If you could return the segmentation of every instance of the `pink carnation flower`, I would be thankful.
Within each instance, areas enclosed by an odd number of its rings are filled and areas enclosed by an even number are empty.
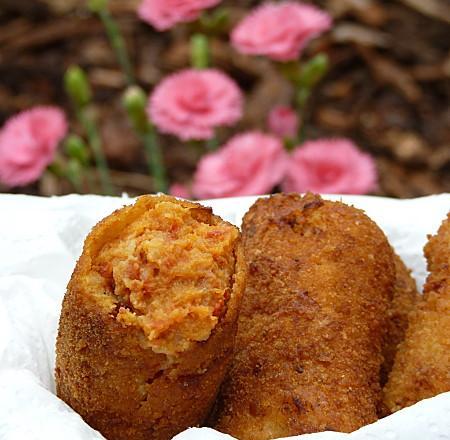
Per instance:
[[[184,141],[192,139],[205,140],[213,137],[215,128],[222,125],[231,126],[242,117],[242,104],[243,100],[241,92],[235,82],[222,72],[214,69],[207,69],[201,70],[187,69],[177,73],[173,74],[165,78],[155,89],[150,97],[147,111],[151,120],[161,132],[175,135]]]
[[[196,20],[204,9],[216,6],[222,0],[143,0],[138,9],[138,16],[144,21],[148,23],[160,31],[166,30],[181,22],[190,22]]]
[[[299,126],[299,120],[297,112],[290,107],[286,106],[278,106],[273,108],[270,112],[268,116],[267,123],[269,130],[276,135],[282,138],[295,138],[298,132]]]
[[[57,146],[67,132],[67,123],[64,113],[56,107],[35,107],[35,108],[19,113],[8,120],[0,132],[0,181],[11,187],[27,185],[39,179],[46,167],[52,162]]]
[[[311,5],[289,1],[280,3],[267,3],[258,7],[240,22],[232,32],[231,39],[233,45],[240,53],[255,55],[264,55],[276,61],[288,61],[297,59],[303,49],[310,40],[330,28],[332,20],[327,13]]]
[[[186,199],[190,198],[191,195],[189,190],[188,187],[182,184],[178,183],[175,183],[171,185],[169,189],[169,193],[173,196]]]
[[[364,194],[376,189],[377,179],[376,166],[372,157],[368,154],[361,152],[354,143],[346,139],[321,139],[314,141],[308,141],[294,150],[282,187],[283,191],[290,192],[302,192],[311,191],[319,193]]]
[[[280,182],[285,172],[287,164],[287,154],[284,150],[281,141],[276,137],[259,132],[248,132],[234,137],[218,151],[204,156],[200,161],[194,177],[193,192],[197,198],[212,198],[247,195],[259,195],[269,192],[274,186]]]

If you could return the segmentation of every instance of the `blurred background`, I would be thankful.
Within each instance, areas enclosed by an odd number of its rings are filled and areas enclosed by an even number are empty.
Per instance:
[[[329,57],[329,70],[314,89],[307,109],[301,116],[308,138],[336,136],[350,138],[363,150],[374,156],[379,174],[379,184],[375,194],[404,198],[450,191],[450,2],[445,0],[324,0],[310,2],[327,11],[334,19],[333,27],[307,46],[305,56],[310,58],[321,51]],[[88,10],[84,0],[0,0],[0,126],[12,115],[36,105],[55,105],[65,109],[72,131],[81,134],[82,130],[64,90],[63,76],[69,66],[76,64],[84,69],[93,91],[92,106],[116,192],[126,191],[131,195],[153,192],[153,178],[148,173],[141,141],[132,129],[122,104],[122,96],[126,83],[99,18]],[[292,98],[292,86],[268,59],[238,54],[227,42],[230,29],[260,1],[222,1],[229,14],[227,22],[209,36],[211,63],[231,75],[246,95],[244,116],[231,130],[217,135],[220,144],[233,133],[256,128],[264,131],[267,117],[274,104],[288,104]],[[138,84],[148,93],[169,73],[190,65],[189,35],[197,31],[196,24],[181,24],[166,32],[158,32],[138,18],[136,12],[139,0],[110,0],[109,9],[123,34]],[[160,141],[169,182],[190,183],[200,156],[196,149],[188,147],[173,136],[161,136]],[[0,191],[41,195],[57,195],[75,192],[72,183],[53,172],[45,172],[38,181],[25,186],[11,188],[0,184]]]

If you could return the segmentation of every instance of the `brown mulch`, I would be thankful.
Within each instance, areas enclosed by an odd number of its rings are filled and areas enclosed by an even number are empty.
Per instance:
[[[313,95],[309,111],[303,116],[308,137],[331,136],[348,136],[376,157],[380,173],[380,194],[397,197],[411,197],[450,191],[450,3],[446,0],[323,0],[313,2],[327,9],[335,19],[333,31],[309,45],[308,56],[324,50],[331,59],[331,69]],[[62,86],[62,76],[68,66],[76,63],[84,67],[95,90],[96,109],[107,155],[118,187],[135,195],[152,191],[140,142],[131,131],[120,103],[124,81],[99,21],[84,10],[85,0],[1,0],[0,13],[0,124],[10,115],[32,105],[43,104],[61,104],[73,116]],[[126,38],[139,82],[148,91],[168,72],[184,67],[188,62],[188,36],[193,26],[180,26],[171,32],[157,33],[137,19],[135,11],[138,0],[111,0],[111,8]],[[241,56],[231,49],[223,32],[213,37],[212,50],[214,64],[230,73],[248,94],[245,117],[236,130],[264,126],[265,118],[273,103],[289,103],[291,89],[267,60]],[[165,157],[171,181],[189,181],[198,159],[198,152],[174,139],[163,138]],[[73,191],[70,185],[51,176],[45,176],[41,183],[16,191],[38,194],[60,194]],[[257,1],[229,1],[232,23]],[[72,121],[73,130],[77,129],[76,121]],[[221,133],[223,139],[230,133]]]

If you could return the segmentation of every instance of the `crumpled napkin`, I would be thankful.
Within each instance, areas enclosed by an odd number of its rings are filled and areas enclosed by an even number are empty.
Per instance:
[[[104,438],[91,428],[69,407],[56,397],[53,375],[55,356],[54,348],[61,303],[67,283],[82,248],[84,238],[96,222],[116,209],[133,201],[125,196],[121,198],[74,195],[47,199],[20,195],[0,195],[0,440],[91,440]],[[326,198],[343,201],[365,210],[387,234],[392,244],[413,272],[420,288],[427,273],[422,253],[427,234],[434,233],[450,209],[450,193],[417,199],[401,200],[360,196],[324,196]],[[345,437],[354,440],[385,439],[390,440],[403,439],[416,440],[428,438],[450,440],[450,392],[431,398],[350,434],[330,432],[305,435],[301,439],[337,440]],[[254,201],[254,196],[203,202],[225,219],[239,225],[243,215]],[[192,428],[176,436],[177,440],[203,439],[209,440],[233,438],[208,428]]]

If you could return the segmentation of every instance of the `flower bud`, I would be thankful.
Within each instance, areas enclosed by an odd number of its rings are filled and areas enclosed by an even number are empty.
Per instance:
[[[91,98],[91,92],[90,88],[85,72],[78,66],[69,67],[65,74],[64,79],[65,87],[66,91],[77,107],[84,107],[90,102]]]
[[[148,123],[147,116],[145,111],[147,99],[145,94],[143,90],[138,86],[130,86],[125,92],[123,98],[123,104],[126,110],[135,130],[140,133],[144,133],[148,127]]]
[[[66,152],[71,158],[75,159],[80,162],[83,166],[88,164],[89,158],[88,149],[84,141],[78,136],[72,134],[67,137],[64,143],[64,148]]]
[[[205,35],[201,34],[194,34],[191,38],[190,44],[191,56],[191,63],[192,67],[199,69],[203,69],[208,67],[209,61],[209,44],[208,39]]]
[[[327,54],[319,53],[306,63],[302,66],[298,80],[300,85],[309,89],[315,86],[323,77],[326,73],[328,69],[329,63]]]

